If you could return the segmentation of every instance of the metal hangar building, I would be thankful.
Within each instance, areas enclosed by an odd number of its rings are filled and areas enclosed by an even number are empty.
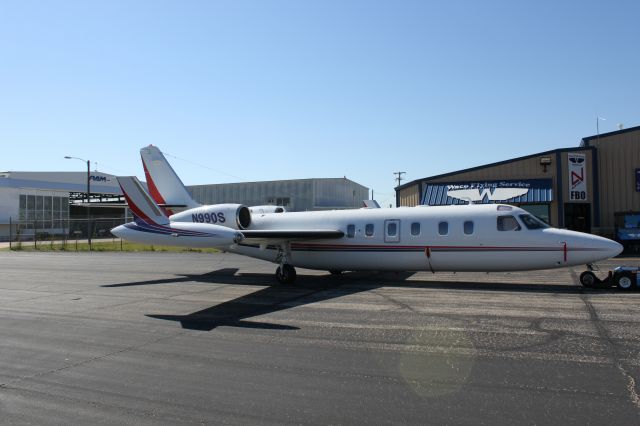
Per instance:
[[[0,172],[0,241],[15,237],[19,231],[20,238],[29,239],[38,234],[60,236],[78,233],[85,238],[89,228],[93,237],[107,235],[109,230],[127,220],[127,211],[124,207],[124,199],[115,176],[97,171],[85,172],[10,172]],[[361,207],[364,200],[368,199],[369,189],[346,178],[323,178],[186,186],[193,198],[201,204],[236,203],[248,205],[282,205],[289,211],[344,209]],[[86,190],[89,177],[91,196],[87,203]],[[92,222],[91,228],[86,225],[88,216]]]
[[[244,204],[249,206],[254,205],[272,205],[283,206],[289,211],[305,211],[355,208],[362,207],[363,201],[369,199],[369,188],[345,178],[321,178],[269,181],[216,184],[186,186],[192,198],[202,204],[214,204],[223,202]]]
[[[553,150],[412,181],[396,188],[396,202],[398,206],[467,204],[472,203],[506,203],[519,206],[548,222],[553,226],[614,237],[618,228],[624,226],[622,217],[640,217],[640,126],[583,138],[580,146]]]

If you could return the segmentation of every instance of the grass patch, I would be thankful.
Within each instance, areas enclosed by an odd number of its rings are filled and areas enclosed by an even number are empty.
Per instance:
[[[221,250],[214,248],[188,248],[167,246],[147,245],[123,241],[122,243],[118,240],[99,240],[91,243],[91,251],[108,252],[170,252],[217,253]],[[29,252],[34,251],[50,252],[54,251],[89,252],[89,245],[85,242],[78,242],[76,246],[75,240],[69,240],[67,241],[40,241],[34,246],[33,242],[17,242],[12,244],[12,250]],[[0,249],[0,251],[7,251],[11,249],[7,248]]]

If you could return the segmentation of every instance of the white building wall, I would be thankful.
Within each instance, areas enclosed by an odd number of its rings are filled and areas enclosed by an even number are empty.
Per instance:
[[[0,224],[8,224],[10,217],[17,221],[19,214],[19,199],[20,189],[14,188],[0,188]]]
[[[18,223],[23,219],[20,213],[20,195],[30,196],[29,195],[44,197],[61,197],[68,198],[69,191],[47,190],[41,190],[30,188],[14,188],[0,187],[0,240],[6,240],[11,235],[15,235]],[[58,227],[56,228],[49,228],[45,230],[59,233],[64,231],[64,228]],[[25,236],[33,234],[33,229],[23,229],[22,232]],[[10,222],[12,225],[12,230],[9,226]]]

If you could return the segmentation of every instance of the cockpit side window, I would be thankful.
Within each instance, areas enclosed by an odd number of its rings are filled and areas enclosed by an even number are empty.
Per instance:
[[[528,214],[523,214],[519,216],[520,218],[527,228],[531,230],[536,229],[542,229],[550,227],[546,223],[532,215]]]
[[[497,231],[520,231],[521,227],[515,217],[510,215],[497,216]]]

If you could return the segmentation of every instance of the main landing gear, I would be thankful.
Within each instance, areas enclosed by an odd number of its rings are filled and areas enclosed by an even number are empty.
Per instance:
[[[295,281],[297,276],[296,271],[294,267],[288,264],[281,264],[276,270],[275,276],[279,283],[284,284],[293,284]]]
[[[295,281],[297,276],[295,268],[289,263],[289,259],[291,255],[290,244],[288,243],[283,243],[279,248],[276,260],[280,265],[278,267],[275,274],[277,281],[282,284],[293,284]]]

